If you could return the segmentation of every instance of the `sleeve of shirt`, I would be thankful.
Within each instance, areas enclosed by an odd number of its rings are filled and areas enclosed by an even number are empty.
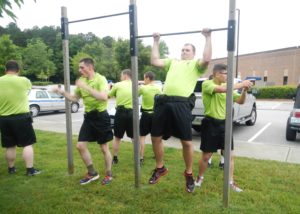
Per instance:
[[[241,95],[242,94],[238,93],[235,89],[233,92],[233,101],[235,102]]]
[[[142,86],[138,88],[138,95],[141,96],[143,94],[144,86]]]
[[[197,59],[195,63],[196,63],[196,67],[199,75],[200,75],[204,74],[207,70],[209,68],[203,68],[203,67],[199,65],[198,61],[201,61],[201,59]]]
[[[164,60],[164,70],[167,71],[168,71],[171,65],[172,61],[172,59],[167,58],[165,59]]]
[[[212,81],[208,80],[207,80],[203,82],[202,87],[202,93],[204,93],[212,95],[214,92],[214,90],[216,86]]]
[[[108,92],[108,96],[111,97],[116,97],[116,94],[118,83],[117,83],[113,85],[112,89]]]

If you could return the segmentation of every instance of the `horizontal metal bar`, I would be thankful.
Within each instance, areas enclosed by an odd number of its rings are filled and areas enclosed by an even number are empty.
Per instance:
[[[96,17],[84,19],[77,20],[73,21],[69,21],[68,24],[87,21],[98,19],[106,18],[115,16],[119,16],[129,14],[129,12],[122,12],[124,13],[120,13],[107,15]]]
[[[185,32],[181,32],[169,33],[165,33],[159,35],[161,36],[169,36],[176,35],[187,34],[200,33],[203,31],[187,31]],[[217,28],[215,29],[210,29],[211,32],[216,31],[221,31],[229,29],[227,28]],[[138,36],[135,38],[140,38],[153,37],[153,35],[140,35],[142,36]]]

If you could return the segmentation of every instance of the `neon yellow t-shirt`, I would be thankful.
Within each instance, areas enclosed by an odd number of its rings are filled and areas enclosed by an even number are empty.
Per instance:
[[[223,120],[226,118],[226,93],[215,93],[214,90],[218,85],[217,85],[212,81],[214,80],[207,80],[203,82],[202,87],[202,97],[205,110],[204,114],[207,116],[211,117],[216,119]],[[241,95],[234,91],[233,94],[233,100],[236,101]]]
[[[163,90],[163,94],[165,94],[171,96],[176,96],[189,97],[193,92],[197,82],[197,80],[200,76],[206,72],[206,69],[200,68],[198,64],[198,60],[195,59],[191,60],[182,60],[170,59],[166,59],[164,60],[165,64],[164,69],[168,72],[166,78],[166,79]]]
[[[83,101],[85,108],[85,112],[89,112],[93,110],[97,110],[100,112],[105,111],[107,108],[107,101],[102,101],[98,100],[91,95],[85,90],[77,87],[75,90],[75,94],[83,99]],[[98,91],[108,91],[108,86],[107,79],[103,76],[96,72],[94,78],[90,80],[84,77],[81,77],[80,80],[84,82],[92,88]]]
[[[161,94],[161,87],[152,83],[150,84],[144,85],[139,88],[138,91],[139,96],[142,96],[142,109],[150,111],[153,110],[154,102],[154,96],[157,94]]]
[[[28,94],[31,87],[32,86],[30,80],[25,77],[21,77],[17,75],[11,74],[7,74],[1,77],[0,78],[0,116],[6,116],[16,114],[29,113],[29,109]]]
[[[124,80],[113,85],[113,86],[110,92],[109,93],[109,97],[116,97],[116,106],[124,106],[124,107],[129,109],[132,108],[132,81],[130,80]]]

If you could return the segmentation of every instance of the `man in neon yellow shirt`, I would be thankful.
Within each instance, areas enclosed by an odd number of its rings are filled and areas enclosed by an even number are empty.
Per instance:
[[[219,149],[224,150],[225,136],[225,128],[226,106],[226,93],[227,89],[225,84],[227,80],[227,66],[223,64],[216,64],[213,69],[213,79],[204,81],[202,85],[202,94],[203,102],[205,110],[205,117],[202,121],[201,134],[201,144],[200,148],[202,151],[202,157],[199,161],[199,174],[195,182],[195,185],[200,187],[203,181],[204,177],[204,173],[208,165],[208,161],[214,152],[215,152]],[[243,89],[241,95],[234,91],[233,96],[233,101],[242,105],[245,101],[247,89],[253,85],[249,80],[246,80],[242,82],[234,85],[234,89]],[[230,167],[230,186],[233,191],[239,192],[243,191],[233,182],[233,175],[234,165],[233,156],[231,156]],[[233,140],[231,146],[233,151]]]
[[[192,119],[191,111],[194,104],[191,103],[193,96],[192,96],[197,80],[206,70],[211,58],[211,33],[209,29],[203,29],[202,33],[206,40],[202,60],[198,59],[194,59],[195,55],[195,47],[191,44],[185,44],[182,49],[181,56],[181,60],[171,59],[161,59],[159,52],[159,41],[160,35],[155,32],[153,36],[154,40],[151,56],[151,61],[152,65],[163,69],[168,72],[166,78],[163,90],[163,95],[158,97],[155,101],[153,123],[151,133],[153,150],[155,154],[156,162],[156,166],[150,179],[148,183],[153,184],[157,183],[160,177],[168,173],[168,169],[164,166],[163,159],[164,150],[163,152],[162,136],[167,135],[172,135],[180,139],[183,147],[183,156],[186,168],[184,173],[186,181],[186,191],[190,193],[194,191],[195,186],[192,172],[193,156],[193,151],[191,123]]]
[[[113,85],[111,90],[107,96],[116,98],[116,112],[114,122],[114,132],[113,155],[113,164],[117,164],[119,160],[118,157],[119,147],[122,139],[125,133],[128,137],[133,138],[133,123],[132,100],[132,92],[131,69],[126,69],[121,72],[121,81]]]
[[[140,121],[140,164],[141,166],[144,162],[144,157],[145,139],[147,134],[151,133],[152,121],[153,116],[154,98],[156,94],[161,94],[161,87],[157,85],[155,85],[154,81],[155,77],[154,73],[150,71],[149,71],[144,74],[144,84],[146,85],[140,86],[138,90],[139,96],[142,96],[142,104],[141,111],[142,113]]]
[[[6,148],[6,158],[8,165],[8,172],[11,174],[17,173],[14,164],[16,157],[16,146],[23,147],[23,157],[27,170],[26,175],[31,176],[41,173],[41,171],[33,167],[34,157],[33,145],[36,141],[36,138],[34,130],[32,126],[32,119],[29,110],[28,93],[32,86],[30,80],[24,77],[19,77],[19,66],[17,62],[11,60],[6,63],[6,68],[5,75],[0,78],[0,126],[2,147]]]
[[[96,141],[99,145],[104,157],[106,174],[102,181],[102,185],[107,185],[113,180],[111,166],[112,157],[109,148],[108,142],[113,139],[113,134],[110,125],[110,119],[107,111],[108,89],[108,84],[106,78],[98,73],[95,72],[93,59],[89,58],[84,58],[80,60],[79,69],[81,76],[76,82],[75,94],[71,94],[62,90],[59,88],[53,89],[57,92],[61,94],[71,101],[77,101],[82,97],[85,108],[84,120],[79,133],[77,147],[82,159],[86,166],[88,171],[85,177],[79,181],[81,185],[83,185],[99,179],[99,175],[94,168],[91,155],[88,149],[88,142],[92,142]]]

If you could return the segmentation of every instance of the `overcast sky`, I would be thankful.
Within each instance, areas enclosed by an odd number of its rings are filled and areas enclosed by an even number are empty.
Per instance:
[[[240,31],[239,54],[258,52],[295,46],[300,46],[300,29],[299,25],[300,19],[300,0],[236,0],[236,7],[240,9]],[[227,27],[229,12],[229,0],[136,0],[138,16],[138,35],[152,34],[154,32],[165,33],[200,30],[205,27],[214,28],[222,28]],[[123,12],[127,12],[130,0],[86,0],[82,1],[78,0],[35,0],[24,0],[25,3],[20,10],[16,5],[13,10],[18,17],[17,24],[22,30],[36,26],[60,26],[61,8],[63,6],[67,7],[69,21]],[[111,36],[115,38],[121,37],[125,39],[129,38],[129,17],[127,15],[122,16],[71,24],[69,25],[70,34],[94,32],[98,37]],[[201,58],[204,41],[202,34],[189,34],[191,35],[170,36],[161,38],[167,43],[169,48],[171,57],[180,57],[180,52],[181,48],[184,43],[193,43],[197,49],[197,57]],[[227,31],[213,32],[213,58],[227,57]],[[0,25],[4,27],[12,20],[6,16],[0,19]],[[143,39],[145,44],[152,44],[152,38]]]

